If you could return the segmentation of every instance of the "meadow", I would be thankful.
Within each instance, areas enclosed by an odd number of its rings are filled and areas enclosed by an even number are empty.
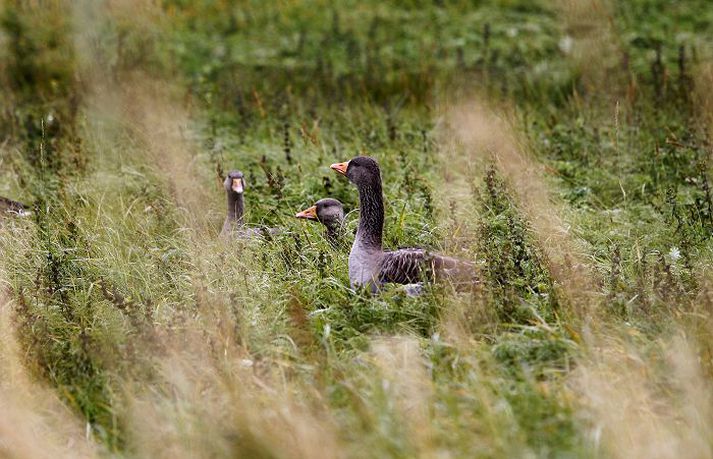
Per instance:
[[[512,457],[713,458],[713,133],[713,8],[708,0],[192,0],[3,0],[0,9],[0,195],[30,204],[32,216],[0,220],[0,457],[491,458]],[[349,287],[347,259],[359,215],[357,189],[328,166],[361,154],[380,162],[386,206],[385,247],[419,246],[475,262],[480,282],[472,291],[458,291],[447,282],[430,285],[414,298],[395,285],[376,295]],[[224,174],[235,168],[245,172],[246,223],[283,229],[251,240],[218,237],[225,214]],[[293,216],[325,196],[340,199],[347,211],[344,248],[331,246],[319,225]]]

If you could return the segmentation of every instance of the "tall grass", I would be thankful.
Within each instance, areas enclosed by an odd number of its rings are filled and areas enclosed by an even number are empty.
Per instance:
[[[643,1],[632,2],[635,15],[613,3],[579,2],[331,2],[8,2],[2,9],[2,120],[0,150],[2,192],[33,204],[32,220],[2,220],[0,397],[0,453],[12,456],[221,457],[650,457],[711,456],[710,361],[710,232],[713,215],[709,186],[705,53],[692,54],[712,25],[662,1],[650,12]],[[325,196],[340,198],[348,210],[345,247],[350,244],[358,215],[355,189],[327,166],[359,154],[375,156],[381,164],[387,208],[385,242],[388,247],[420,245],[477,262],[481,285],[467,293],[436,284],[414,299],[395,287],[375,297],[348,288],[346,251],[330,246],[318,226],[293,219],[294,212]],[[222,174],[236,167],[246,172],[247,224],[280,226],[282,233],[247,241],[217,238],[225,204]],[[691,42],[669,44],[658,36],[676,22]]]

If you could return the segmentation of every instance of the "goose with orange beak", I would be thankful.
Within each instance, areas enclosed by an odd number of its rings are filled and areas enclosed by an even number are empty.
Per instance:
[[[382,245],[384,218],[384,205],[381,176],[378,164],[373,158],[360,156],[346,162],[332,164],[330,168],[343,175],[356,186],[359,194],[360,208],[359,222],[356,236],[349,255],[349,278],[352,287],[366,286],[373,292],[377,292],[380,286],[385,283],[414,284],[424,281],[438,280],[447,278],[459,285],[466,284],[471,285],[477,282],[474,263],[430,252],[421,248],[405,248],[392,251],[384,251]]]
[[[228,173],[224,181],[224,186],[227,196],[227,213],[221,233],[221,236],[227,236],[242,228],[244,224],[243,218],[244,214],[244,174],[238,170],[233,170]]]
[[[233,170],[228,173],[224,181],[224,186],[227,198],[227,214],[221,232],[221,237],[227,237],[231,236],[241,238],[247,238],[259,236],[266,233],[273,234],[278,234],[279,230],[271,228],[249,228],[245,226],[244,219],[244,208],[245,210],[244,196],[246,185],[244,174],[238,170]]]
[[[316,202],[316,204],[296,214],[295,217],[297,218],[316,221],[324,225],[327,239],[336,249],[342,239],[344,216],[344,212],[342,203],[336,199],[328,198],[324,198]]]

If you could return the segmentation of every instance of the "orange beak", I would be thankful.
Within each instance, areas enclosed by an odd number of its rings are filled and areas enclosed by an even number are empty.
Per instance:
[[[317,220],[317,208],[316,206],[312,206],[300,212],[295,215],[296,218],[300,218],[312,220]]]
[[[330,168],[341,174],[346,176],[349,161],[341,163],[336,163],[331,165]]]
[[[232,190],[238,193],[243,193],[244,189],[242,179],[240,178],[234,178],[232,181]]]

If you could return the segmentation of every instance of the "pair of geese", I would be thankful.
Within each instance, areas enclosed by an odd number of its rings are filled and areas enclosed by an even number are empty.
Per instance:
[[[384,204],[380,169],[375,159],[364,156],[358,156],[346,162],[333,164],[329,166],[355,185],[359,193],[360,213],[356,236],[351,248],[348,261],[350,285],[354,288],[365,287],[375,293],[385,284],[391,283],[409,285],[418,285],[422,282],[449,279],[457,286],[475,285],[477,281],[474,263],[430,252],[421,248],[404,248],[384,252],[382,243],[384,219]],[[260,234],[260,229],[246,228],[243,221],[245,183],[243,174],[239,171],[231,171],[224,182],[227,194],[228,211],[221,235],[247,236]],[[339,246],[344,216],[343,204],[334,198],[320,199],[314,206],[296,214],[296,217],[320,222],[325,226],[327,239],[335,246]]]

